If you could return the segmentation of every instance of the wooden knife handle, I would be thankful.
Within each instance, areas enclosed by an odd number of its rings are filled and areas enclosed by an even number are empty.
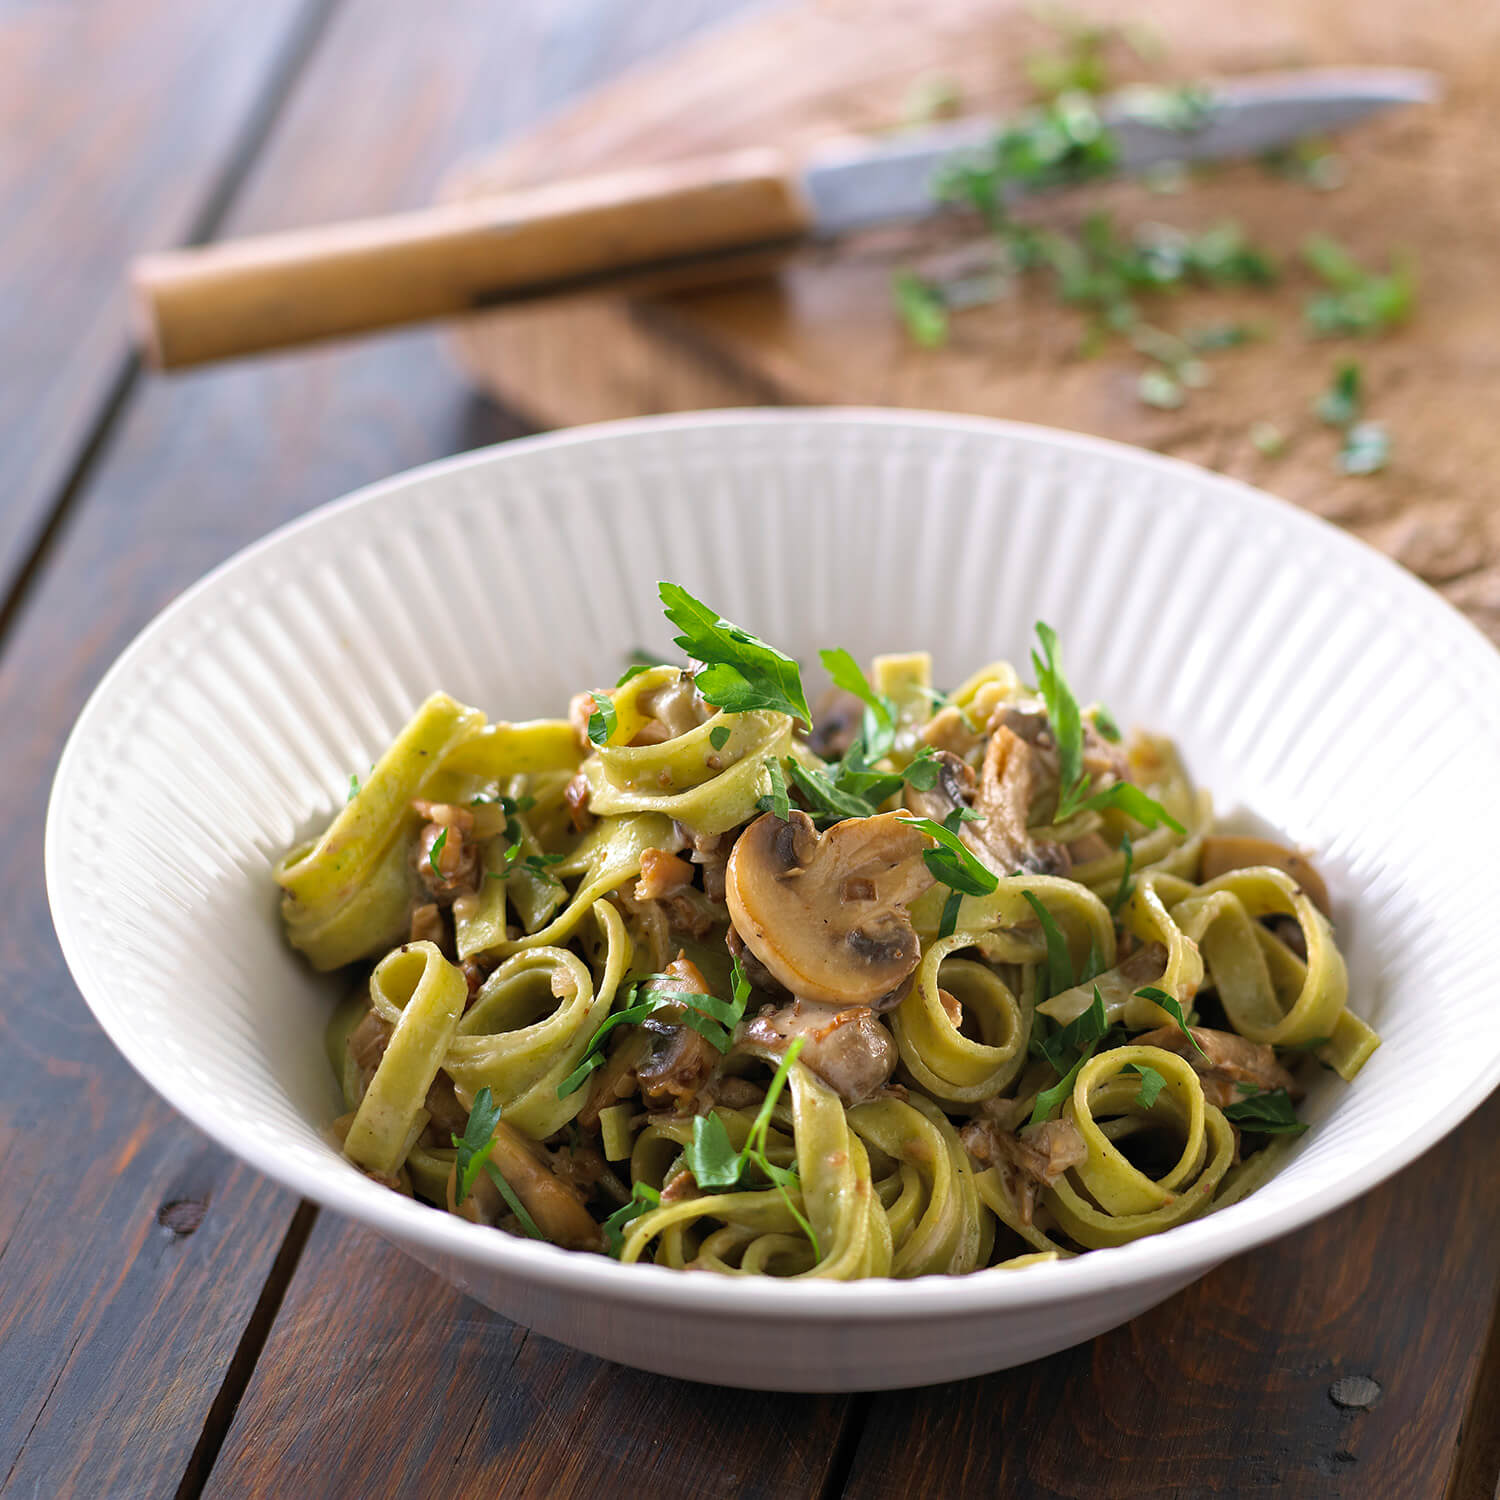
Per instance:
[[[773,149],[753,149],[708,159],[608,174],[397,215],[144,256],[131,268],[143,343],[155,365],[175,367],[465,312],[517,298],[577,289],[626,277],[636,287],[704,282],[720,264],[727,275],[765,260],[765,252],[794,245],[808,234],[810,215],[788,157]]]

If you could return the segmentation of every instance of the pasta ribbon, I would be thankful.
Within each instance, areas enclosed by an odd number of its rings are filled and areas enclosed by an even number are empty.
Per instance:
[[[757,800],[769,787],[766,759],[781,759],[791,750],[793,722],[786,714],[768,711],[715,715],[694,728],[660,744],[640,746],[610,744],[599,748],[583,765],[593,812],[605,816],[634,813],[653,813],[679,820],[706,835],[721,834],[755,816]],[[727,729],[729,735],[717,749],[712,737]],[[646,672],[632,681],[623,692],[652,676]]]
[[[424,1102],[452,1041],[469,991],[462,972],[444,959],[434,944],[421,941],[396,950],[377,965],[370,979],[371,1008],[395,1028],[355,1115],[344,1143],[345,1155],[368,1171],[391,1176],[400,1167],[429,1119]]]
[[[482,714],[438,692],[426,700],[372,770],[371,775],[318,839],[296,846],[276,865],[274,877],[283,890],[282,913],[289,941],[320,970],[327,970],[388,949],[405,938],[415,878],[410,866],[412,841],[421,821],[410,805],[444,757],[484,722]]]
[[[1325,1037],[1331,1040],[1323,1049],[1343,1077],[1352,1077],[1378,1043],[1370,1029],[1347,1012],[1347,970],[1327,920],[1291,875],[1269,866],[1230,871],[1182,898],[1173,909],[1173,919],[1200,945],[1210,976],[1232,1027],[1250,1040],[1280,1046],[1301,1046]],[[1305,964],[1256,919],[1269,915],[1291,915],[1299,926],[1307,955]]]
[[[644,851],[669,844],[673,837],[671,822],[659,814],[645,813],[600,820],[578,843],[565,860],[549,868],[557,877],[578,876],[578,884],[562,910],[544,928],[517,939],[498,942],[488,951],[501,954],[515,953],[527,948],[558,945],[569,939],[599,899],[639,873]]]
[[[995,970],[980,962],[951,956],[975,945],[975,936],[965,930],[933,943],[925,951],[912,988],[890,1018],[902,1061],[917,1083],[937,1099],[959,1104],[976,1102],[1003,1092],[1014,1080],[1025,1061],[1032,1012]],[[956,1026],[942,1000],[943,990],[959,1002],[965,1019],[982,1039],[972,1039]]]
[[[1061,1114],[1081,1131],[1089,1157],[1043,1191],[1043,1202],[1059,1227],[1075,1242],[1088,1248],[1119,1245],[1185,1221],[1207,1210],[1235,1155],[1234,1131],[1221,1112],[1205,1101],[1199,1077],[1182,1057],[1157,1047],[1126,1045],[1101,1053],[1084,1064]],[[1177,1160],[1159,1177],[1150,1176],[1126,1157],[1116,1142],[1165,1127],[1183,1142]],[[1125,1071],[1132,1063],[1151,1068],[1164,1079],[1164,1086],[1149,1109],[1139,1103],[1141,1075]]]
[[[849,1109],[848,1121],[860,1138],[891,1164],[892,1174],[876,1185],[895,1249],[889,1274],[898,1278],[934,1274],[962,1274],[976,1268],[986,1247],[986,1215],[975,1186],[972,1166],[951,1122],[936,1105],[916,1094],[907,1102],[888,1097]],[[886,1183],[894,1183],[894,1196],[887,1202]]]
[[[631,960],[631,944],[618,911],[609,901],[594,901],[589,909],[605,937],[606,953],[597,988],[589,965],[565,947],[540,946],[514,954],[490,975],[458,1025],[442,1063],[467,1103],[485,1086],[509,1124],[538,1140],[561,1128],[579,1112],[588,1097],[585,1089],[558,1100],[557,1087],[579,1063],[590,1038],[607,1017]]]

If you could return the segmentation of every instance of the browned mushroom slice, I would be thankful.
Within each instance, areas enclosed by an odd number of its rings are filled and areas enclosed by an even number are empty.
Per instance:
[[[819,836],[807,815],[795,809],[785,822],[769,812],[750,825],[735,844],[726,873],[726,899],[735,929],[767,970],[796,996],[835,1005],[876,1004],[908,981],[920,958],[920,948],[906,905],[934,882],[922,859],[927,839],[900,813],[845,820]]]
[[[908,788],[905,805],[912,811],[940,822],[958,806],[970,806],[983,820],[964,824],[959,835],[992,872],[1005,877],[1019,871],[1065,875],[1072,865],[1065,847],[1034,840],[1027,826],[1039,771],[1038,751],[1033,743],[1002,722],[990,737],[982,770],[977,782],[971,769],[951,753],[939,752],[939,776],[932,790],[924,793]]]
[[[1295,880],[1324,915],[1331,917],[1331,907],[1327,888],[1321,876],[1307,858],[1296,851],[1269,840],[1249,836],[1211,835],[1203,839],[1200,877],[1205,882],[1235,870],[1260,866],[1268,866],[1285,872]]]
[[[1192,1041],[1177,1026],[1167,1026],[1132,1037],[1132,1045],[1157,1047],[1181,1055],[1199,1075],[1207,1101],[1221,1108],[1244,1097],[1237,1085],[1248,1084],[1264,1091],[1286,1089],[1294,1098],[1301,1095],[1291,1075],[1278,1061],[1270,1044],[1255,1043],[1234,1033],[1199,1027],[1191,1028]]]
[[[554,1173],[543,1149],[504,1120],[496,1120],[494,1143],[489,1159],[510,1186],[546,1238],[565,1248],[599,1250],[603,1247],[602,1232],[574,1188]],[[496,1223],[506,1210],[499,1193],[483,1171],[478,1174],[462,1206],[454,1202],[456,1163],[448,1182],[449,1209],[479,1222]]]
[[[752,1020],[745,1029],[745,1039],[776,1053],[783,1052],[796,1036],[805,1039],[799,1060],[833,1089],[848,1106],[870,1099],[889,1080],[898,1059],[897,1048],[889,1031],[866,1006],[833,1007],[800,999],[775,1011],[769,1010]]]

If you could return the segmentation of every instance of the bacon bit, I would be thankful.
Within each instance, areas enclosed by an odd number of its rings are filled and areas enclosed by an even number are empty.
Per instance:
[[[408,942],[427,941],[442,947],[445,940],[445,930],[440,909],[436,903],[425,903],[414,908],[411,916]]]
[[[589,806],[590,787],[584,773],[578,772],[567,784],[564,791],[564,799],[569,809],[570,817],[576,831],[581,833],[589,830],[594,824],[596,819]]]
[[[659,900],[693,883],[692,866],[673,853],[662,849],[648,849],[643,852],[641,862],[641,877],[635,887],[634,896],[637,901]]]
[[[692,1199],[702,1195],[691,1172],[684,1168],[675,1175],[661,1190],[660,1201],[664,1204]]]
[[[470,809],[457,804],[431,802],[421,799],[414,799],[411,805],[426,821],[456,830],[459,834],[468,835],[474,828],[474,816]]]
[[[449,824],[434,820],[426,823],[420,832],[414,852],[415,869],[421,882],[440,905],[449,905],[461,894],[475,891],[481,879],[479,852],[477,846],[466,843],[463,830],[457,823]],[[440,811],[448,809],[447,804],[433,804]],[[473,821],[466,809],[456,809],[466,817]]]

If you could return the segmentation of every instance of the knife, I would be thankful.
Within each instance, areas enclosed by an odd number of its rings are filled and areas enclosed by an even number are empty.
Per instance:
[[[415,212],[154,254],[139,259],[131,271],[142,341],[153,364],[170,368],[468,312],[514,301],[606,288],[639,294],[730,280],[770,268],[795,249],[879,225],[916,221],[944,211],[931,186],[939,167],[992,141],[998,127],[994,120],[970,118],[920,130],[830,143],[802,158],[763,147],[443,204]],[[1125,90],[1099,103],[1099,122],[1114,136],[1121,173],[1137,173],[1167,162],[1248,156],[1349,125],[1392,106],[1434,101],[1439,91],[1432,74],[1407,69],[1325,68],[1262,75],[1204,85],[1190,128],[1163,122],[1160,90]]]

